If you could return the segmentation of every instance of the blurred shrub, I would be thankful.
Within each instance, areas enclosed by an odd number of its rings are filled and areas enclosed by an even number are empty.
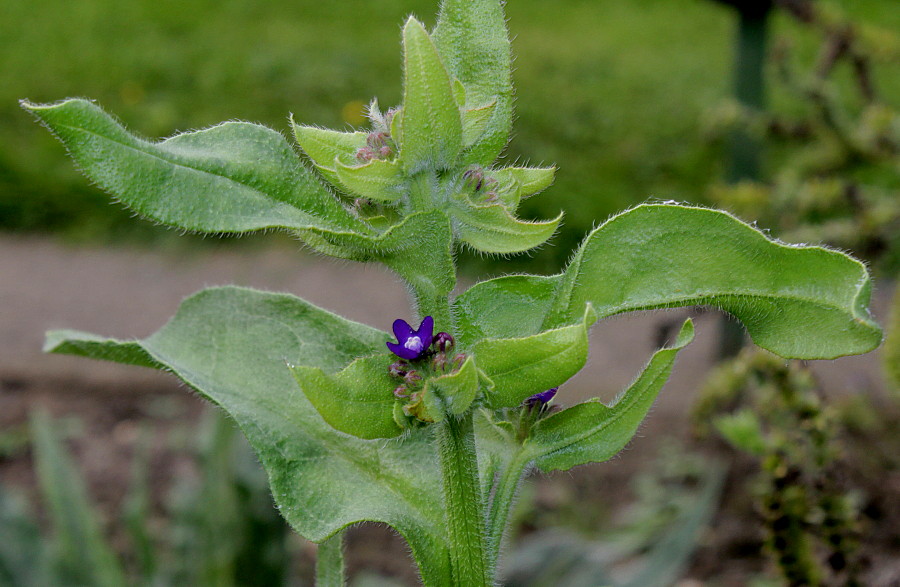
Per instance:
[[[747,349],[735,359],[719,366],[707,381],[692,414],[696,432],[705,438],[716,434],[744,457],[736,462],[735,471],[743,471],[749,461],[756,472],[746,489],[753,500],[756,518],[765,529],[765,547],[786,585],[865,585],[868,570],[884,563],[877,558],[892,550],[897,541],[897,508],[890,506],[897,498],[883,480],[898,470],[900,440],[894,423],[899,405],[868,395],[857,395],[840,402],[826,402],[811,372],[799,362],[788,362],[762,351]]]
[[[770,154],[768,180],[727,185],[716,184],[709,191],[710,199],[744,217],[759,220],[761,227],[771,228],[790,242],[823,242],[855,252],[889,275],[900,271],[900,111],[895,82],[883,74],[895,71],[900,63],[900,35],[890,29],[853,21],[829,4],[795,0],[790,5],[807,7],[794,14],[798,23],[790,36],[781,37],[771,57],[777,104],[770,112],[753,111],[728,102],[713,112],[707,119],[711,136],[723,137],[736,128],[763,139]],[[815,39],[819,51],[813,57],[799,46],[808,37]]]

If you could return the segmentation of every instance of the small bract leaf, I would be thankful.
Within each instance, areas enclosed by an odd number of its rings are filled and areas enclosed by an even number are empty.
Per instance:
[[[149,142],[131,134],[93,103],[79,99],[70,99],[55,104],[41,105],[22,102],[23,106],[48,126],[65,145],[86,175],[129,207],[142,215],[167,225],[193,231],[237,233],[276,227],[300,228],[309,227],[366,231],[366,227],[343,207],[312,174],[301,165],[296,155],[282,135],[263,126],[241,122],[228,122],[204,130],[180,134],[160,142]]]
[[[400,142],[400,159],[404,168],[412,174],[424,168],[443,169],[455,166],[457,157],[462,147],[462,127],[459,110],[449,76],[434,45],[422,24],[411,17],[403,29],[404,51],[404,93],[402,127]]]
[[[463,147],[471,147],[485,132],[496,106],[496,99],[488,104],[483,106],[466,110],[463,113]]]
[[[395,423],[393,415],[394,398],[392,391],[396,386],[396,381],[389,376],[387,367],[393,360],[392,356],[378,355],[358,359],[336,374],[330,375],[315,367],[291,366],[291,371],[307,398],[326,422],[336,430],[364,439],[391,438],[403,432]]]
[[[514,218],[502,204],[472,206],[468,201],[456,203],[449,209],[454,220],[459,239],[475,249],[487,253],[509,254],[526,251],[546,242],[555,232],[562,218],[562,212],[556,219],[545,221],[524,221]]]
[[[455,415],[463,414],[469,407],[477,396],[479,385],[478,371],[472,357],[468,357],[458,371],[433,378],[428,380],[425,387],[425,395],[437,398],[443,412]]]
[[[292,117],[291,122],[295,138],[303,151],[317,166],[334,171],[335,167],[335,159],[347,164],[355,162],[355,153],[361,148],[366,146],[367,132],[342,132],[310,126],[300,125],[295,122]]]
[[[466,89],[467,104],[487,104],[496,99],[496,105],[487,128],[474,145],[463,154],[464,164],[490,165],[505,148],[511,130],[513,91],[511,75],[512,68],[510,42],[507,35],[505,18],[501,2],[497,0],[445,0],[441,5],[441,9],[433,36],[435,43],[450,74],[463,83]]]
[[[512,212],[517,208],[521,200],[544,190],[554,182],[556,167],[544,168],[509,167],[490,171],[490,176],[497,180],[501,187],[497,190],[500,198]]]
[[[656,352],[637,380],[609,407],[598,400],[592,400],[564,410],[539,421],[526,443],[527,449],[535,457],[537,466],[543,471],[566,470],[578,465],[593,462],[602,462],[614,456],[630,441],[668,377],[678,351],[691,342],[694,332],[692,321],[686,320],[674,344]]]
[[[350,166],[345,165],[338,159],[334,159],[334,168],[339,182],[350,192],[374,201],[386,203],[393,203],[400,199],[405,189],[403,185],[404,175],[397,161],[373,160],[364,165]]]
[[[597,318],[592,308],[588,305],[581,323],[547,331],[526,338],[484,339],[475,345],[473,350],[479,367],[492,381],[495,386],[485,395],[485,403],[492,408],[515,407],[521,405],[524,400],[533,395],[563,384],[583,367],[588,357],[588,330]]]

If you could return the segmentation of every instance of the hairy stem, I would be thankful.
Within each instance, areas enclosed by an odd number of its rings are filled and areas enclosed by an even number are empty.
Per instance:
[[[345,583],[345,571],[343,547],[343,541],[344,531],[343,530],[318,545],[316,564],[316,587],[343,587]]]
[[[524,449],[520,448],[514,455],[502,472],[495,487],[488,514],[487,531],[487,552],[489,568],[496,568],[501,545],[515,497],[522,481],[531,458]]]
[[[484,506],[482,502],[475,445],[473,418],[471,412],[458,419],[448,415],[444,420],[436,424],[446,512],[446,517],[451,555],[452,585],[474,587],[490,585],[484,540],[485,528]]]

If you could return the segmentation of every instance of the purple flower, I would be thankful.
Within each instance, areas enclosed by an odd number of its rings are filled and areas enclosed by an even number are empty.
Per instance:
[[[407,322],[401,319],[394,320],[393,331],[397,339],[398,343],[386,342],[388,349],[402,359],[415,360],[426,354],[431,346],[433,338],[434,322],[432,316],[426,316],[422,321],[417,330],[413,330]]]
[[[542,408],[554,398],[558,390],[558,386],[543,392],[541,392],[531,396],[524,401],[524,406],[531,408]]]

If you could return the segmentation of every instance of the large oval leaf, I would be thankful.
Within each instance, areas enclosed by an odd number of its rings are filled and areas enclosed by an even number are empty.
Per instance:
[[[786,358],[823,359],[868,352],[880,344],[881,331],[867,310],[872,285],[864,265],[846,254],[821,247],[789,245],[767,238],[763,233],[724,212],[690,206],[660,204],[639,206],[612,218],[589,234],[564,273],[549,278],[505,277],[478,284],[456,301],[477,322],[468,329],[485,332],[520,327],[519,337],[575,321],[586,303],[591,303],[600,318],[631,311],[698,305],[719,307],[741,319],[756,344]],[[494,312],[488,305],[509,306],[511,300],[533,298],[530,311],[546,317],[536,330],[534,320],[517,319],[508,312]],[[553,294],[544,298],[550,281],[555,282]]]
[[[325,423],[303,395],[286,364],[314,366],[329,374],[337,371],[357,357],[382,351],[386,333],[339,317],[291,296],[230,287],[203,291],[186,300],[172,320],[158,332],[142,341],[122,342],[69,333],[64,340],[57,336],[49,350],[138,364],[152,362],[172,372],[205,397],[224,408],[237,422],[257,453],[268,474],[273,494],[282,514],[301,535],[319,543],[347,525],[367,520],[386,523],[397,529],[408,541],[427,585],[440,585],[449,573],[441,489],[432,480],[439,478],[438,459],[429,431],[417,431],[393,440],[366,441],[339,433]]]

